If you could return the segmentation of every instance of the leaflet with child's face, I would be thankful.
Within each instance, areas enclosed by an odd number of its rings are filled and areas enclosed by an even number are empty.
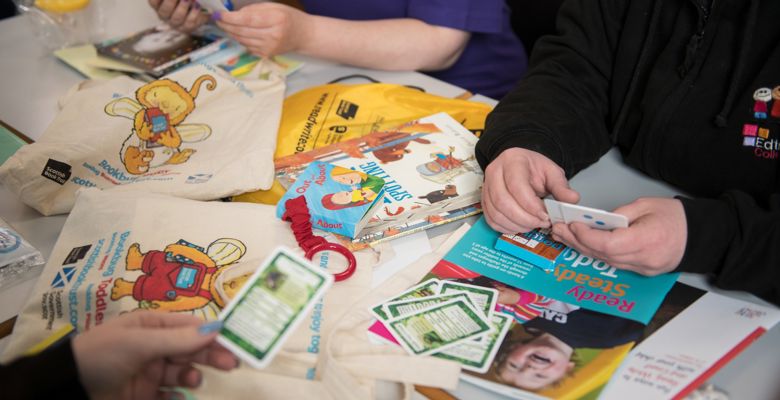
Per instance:
[[[223,325],[217,340],[227,348],[256,368],[262,368],[268,365],[285,340],[334,281],[332,275],[318,269],[302,258],[283,248],[278,248],[247,281],[234,299],[220,315]]]

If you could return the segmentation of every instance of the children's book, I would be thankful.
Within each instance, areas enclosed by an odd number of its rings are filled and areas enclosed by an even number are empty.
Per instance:
[[[440,113],[412,121],[387,131],[375,132],[362,137],[341,142],[275,160],[276,177],[284,187],[290,187],[311,162],[323,161],[383,178],[386,182],[384,203],[354,241],[359,243],[374,244],[388,239],[459,219],[482,212],[479,207],[482,173],[474,158],[474,148],[477,138],[446,113]],[[321,132],[308,132],[314,137]]]
[[[215,52],[226,46],[228,39],[209,34],[200,35],[183,33],[163,25],[141,31],[126,38],[96,44],[97,54],[114,59],[141,69],[146,73],[154,77],[158,77]]]
[[[299,175],[297,180],[293,183],[277,205],[277,217],[281,218],[286,210],[286,201],[302,195],[306,199],[313,226],[319,229],[336,233],[348,237],[353,238],[360,232],[382,202],[385,190],[385,181],[381,178],[361,171],[340,167],[332,164],[320,162],[313,162]]]
[[[566,249],[552,270],[545,271],[524,260],[495,249],[494,245],[501,234],[495,231],[481,218],[442,259],[439,263],[455,270],[466,271],[471,274],[483,275],[504,284],[588,309],[645,323],[651,319],[667,292],[677,279],[678,274],[674,273],[649,277],[616,268],[603,261],[585,256],[570,248]]]
[[[546,271],[553,270],[557,262],[563,255],[568,246],[552,239],[549,229],[538,228],[525,233],[511,234],[504,234],[499,237],[495,244],[495,248],[528,262]]]

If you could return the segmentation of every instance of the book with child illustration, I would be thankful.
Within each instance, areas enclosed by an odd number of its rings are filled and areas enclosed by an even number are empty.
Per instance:
[[[466,217],[481,212],[479,205],[482,180],[482,173],[474,158],[474,148],[477,138],[446,113],[440,113],[412,121],[387,131],[374,132],[365,136],[285,157],[275,160],[276,176],[282,186],[289,188],[307,166],[314,161],[321,161],[384,178],[386,182],[383,204],[354,241],[361,244],[372,244]]]
[[[164,25],[162,25],[141,31],[127,37],[100,43],[95,46],[98,54],[121,62],[137,68],[154,77],[160,77],[178,68],[218,51],[227,45],[228,39],[211,34],[200,35],[183,33]]]
[[[320,162],[313,162],[303,171],[277,204],[277,217],[281,218],[286,210],[286,201],[299,196],[304,196],[307,202],[312,224],[316,228],[352,238],[358,234],[373,215],[377,207],[381,205],[385,189],[385,182],[382,178],[359,171],[341,167],[332,164]]]

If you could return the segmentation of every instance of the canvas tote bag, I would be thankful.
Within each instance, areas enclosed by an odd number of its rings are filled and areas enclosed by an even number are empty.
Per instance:
[[[141,309],[189,313],[212,321],[264,258],[279,244],[300,252],[288,224],[275,218],[273,206],[238,203],[202,202],[131,191],[84,189],[83,188],[33,292],[19,316],[10,342],[2,356],[3,362],[15,358],[69,323],[82,331],[121,313]],[[299,394],[319,398],[348,399],[372,396],[376,379],[435,386],[454,387],[459,369],[456,364],[438,359],[407,356],[399,347],[371,345],[365,333],[371,318],[367,306],[405,289],[421,277],[442,256],[440,252],[426,255],[416,267],[407,270],[378,290],[371,290],[371,274],[377,255],[371,251],[355,253],[359,268],[351,278],[335,284],[294,333],[268,368],[258,371],[245,366],[228,374],[204,368],[204,385],[193,394],[198,398],[297,398]],[[206,276],[197,290],[168,286],[157,277],[183,265],[197,269]],[[145,293],[164,293],[163,298]]]
[[[91,84],[67,96],[58,115],[36,143],[25,145],[0,167],[0,182],[27,204],[45,215],[65,213],[72,208],[76,191],[83,187],[117,190],[135,190],[168,194],[191,199],[210,200],[249,191],[269,188],[273,180],[273,156],[285,87],[283,75],[268,63],[259,63],[257,69],[269,69],[260,79],[238,80],[221,70],[207,65],[197,65],[180,70],[158,80],[146,83],[123,76],[95,85]]]
[[[230,372],[204,368],[203,384],[195,392],[196,398],[213,399],[226,398],[225,394],[238,398],[296,399],[307,398],[343,400],[376,398],[376,380],[396,382],[403,384],[403,398],[410,398],[415,384],[453,390],[457,385],[460,367],[457,363],[431,357],[412,357],[398,346],[373,344],[368,341],[367,330],[373,319],[369,308],[417,284],[468,230],[469,226],[465,225],[457,230],[434,251],[425,255],[395,275],[379,287],[351,300],[350,305],[329,330],[324,346],[316,365],[316,379],[303,380],[289,376],[274,375],[244,367]],[[291,351],[287,347],[277,355],[274,364],[291,366],[301,362],[301,351]]]

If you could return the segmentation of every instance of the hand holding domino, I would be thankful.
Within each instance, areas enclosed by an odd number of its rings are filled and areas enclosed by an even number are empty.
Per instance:
[[[599,209],[561,202],[550,199],[544,199],[546,210],[550,218],[551,224],[560,223],[569,224],[573,222],[580,222],[594,229],[607,230],[612,230],[616,228],[628,228],[628,218],[623,215],[614,213]]]

